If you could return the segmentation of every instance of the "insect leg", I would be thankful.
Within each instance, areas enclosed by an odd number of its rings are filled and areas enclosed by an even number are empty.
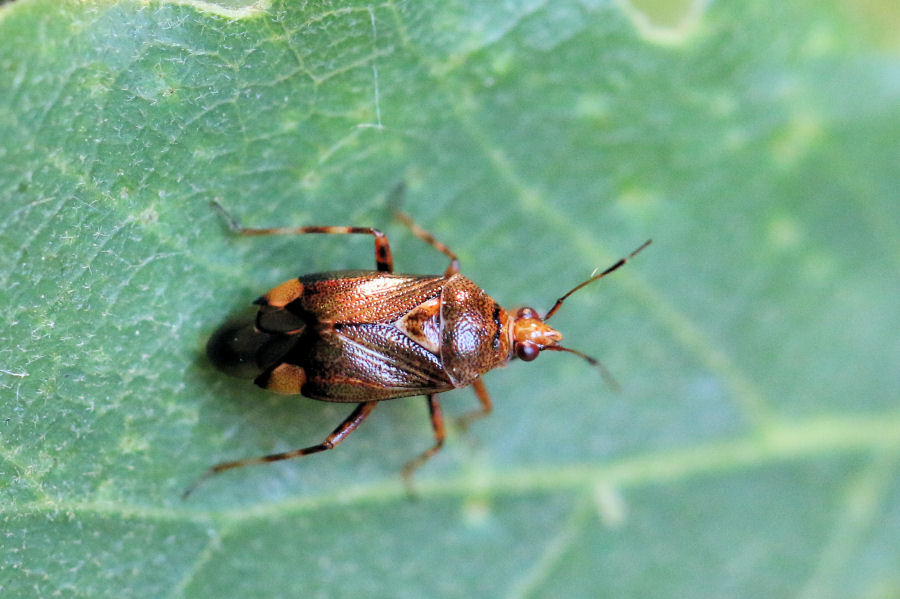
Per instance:
[[[376,269],[382,272],[393,272],[393,261],[387,236],[379,230],[371,227],[325,226],[285,227],[263,228],[245,228],[227,212],[218,202],[212,201],[212,205],[224,218],[230,230],[238,235],[253,236],[305,234],[368,234],[374,236]]]
[[[492,403],[488,392],[484,384],[481,379],[477,379],[471,384],[481,405],[480,409],[473,410],[462,415],[457,422],[461,429],[466,430],[471,423],[486,416],[492,412]]]
[[[459,260],[453,251],[447,246],[437,240],[428,232],[415,223],[410,216],[398,210],[395,210],[395,216],[402,222],[409,227],[414,235],[427,243],[446,256],[450,259],[450,263],[443,275],[448,276],[458,273],[460,269]]]
[[[262,456],[220,463],[210,468],[181,495],[183,499],[188,497],[201,482],[214,475],[224,471],[240,467],[289,459],[332,449],[345,439],[376,407],[377,402],[366,402],[359,404],[356,408],[322,443],[306,448]]]
[[[435,444],[415,458],[407,462],[402,469],[402,473],[407,491],[409,495],[413,495],[412,482],[412,474],[429,459],[440,450],[444,442],[445,436],[445,430],[442,410],[436,394],[430,394],[426,397],[429,409],[430,416],[435,438]]]

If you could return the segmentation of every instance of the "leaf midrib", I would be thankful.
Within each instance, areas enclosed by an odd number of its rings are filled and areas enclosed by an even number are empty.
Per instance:
[[[495,496],[589,490],[599,483],[616,488],[639,487],[667,482],[682,481],[701,475],[754,468],[769,464],[841,454],[900,454],[900,412],[866,417],[854,417],[838,414],[799,421],[786,421],[769,425],[760,431],[725,441],[709,443],[674,451],[659,451],[604,463],[556,465],[537,467],[533,465],[501,470],[470,470],[457,476],[417,481],[417,495],[424,501],[437,497]],[[372,483],[343,487],[337,491],[314,496],[292,497],[251,507],[233,507],[222,510],[192,507],[189,502],[180,505],[175,502],[161,506],[138,506],[106,501],[35,501],[18,504],[13,512],[0,508],[0,514],[21,516],[65,512],[150,521],[190,521],[199,523],[222,522],[233,526],[290,514],[309,512],[336,506],[385,504],[405,500],[405,490],[399,479],[387,478]]]

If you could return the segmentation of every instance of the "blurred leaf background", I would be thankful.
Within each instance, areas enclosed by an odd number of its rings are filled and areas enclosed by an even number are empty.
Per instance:
[[[900,107],[900,13],[893,2],[584,0],[488,2],[123,2],[19,0],[0,7],[0,585],[4,597],[867,597],[900,597],[900,274]],[[208,205],[215,197],[246,225],[359,224],[387,229],[400,272],[441,272],[446,261],[389,219],[388,193],[399,180],[408,182],[405,209],[460,255],[464,272],[505,305],[547,308],[565,290],[652,236],[655,243],[622,271],[574,296],[554,320],[571,346],[601,358],[624,387],[616,395],[579,359],[554,353],[486,376],[497,410],[466,433],[452,429],[446,449],[419,473],[419,501],[405,498],[399,467],[432,441],[423,400],[386,401],[338,451],[297,461],[236,471],[211,480],[184,503],[178,494],[214,462],[318,443],[350,407],[275,396],[214,372],[203,357],[204,342],[220,323],[274,284],[307,271],[372,267],[370,239],[235,239]],[[445,410],[458,415],[476,404],[471,390],[445,394]]]

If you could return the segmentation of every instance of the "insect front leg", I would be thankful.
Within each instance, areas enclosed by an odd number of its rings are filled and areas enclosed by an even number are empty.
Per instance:
[[[376,269],[381,272],[393,273],[393,260],[387,236],[379,230],[371,227],[325,226],[285,227],[263,228],[245,228],[235,219],[217,201],[212,201],[211,205],[223,216],[230,230],[238,235],[253,236],[305,234],[366,234],[374,236]]]
[[[457,421],[458,426],[466,431],[471,423],[488,415],[492,412],[492,404],[489,393],[481,379],[477,379],[471,384],[480,403],[481,407],[463,414]]]
[[[436,394],[429,394],[426,399],[428,404],[431,422],[435,438],[435,444],[415,458],[407,462],[402,469],[402,473],[407,492],[410,496],[414,496],[412,481],[412,477],[415,471],[442,448],[445,438],[445,429],[442,409]]]
[[[409,227],[414,235],[427,243],[446,256],[450,259],[450,263],[445,271],[444,276],[449,276],[458,273],[460,269],[459,260],[453,251],[447,246],[440,242],[427,231],[422,228],[408,215],[398,210],[395,210],[395,216],[402,222]]]
[[[376,408],[377,402],[360,403],[352,413],[321,443],[306,448],[268,455],[220,463],[210,468],[181,495],[183,499],[188,497],[200,483],[212,476],[227,470],[245,466],[266,463],[300,457],[327,450],[333,449],[358,427],[361,422]]]

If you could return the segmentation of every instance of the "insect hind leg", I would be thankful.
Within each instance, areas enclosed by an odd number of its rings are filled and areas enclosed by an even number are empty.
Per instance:
[[[182,493],[182,499],[186,499],[202,482],[214,475],[232,469],[246,466],[290,459],[332,449],[340,443],[361,424],[364,419],[376,408],[377,402],[367,402],[359,404],[351,414],[330,434],[321,443],[306,448],[262,456],[220,463],[210,468],[205,472],[187,489]]]
[[[220,204],[214,200],[210,203],[221,215],[232,232],[239,235],[246,236],[321,234],[368,234],[374,237],[376,269],[381,272],[393,273],[393,260],[387,236],[380,230],[370,227],[338,226],[313,226],[291,227],[253,228],[244,227]]]
[[[394,213],[395,217],[408,227],[415,236],[429,244],[435,249],[450,259],[450,263],[445,271],[444,275],[449,276],[458,273],[460,269],[459,260],[453,251],[447,246],[439,241],[430,233],[421,227],[407,214],[398,208],[402,202],[402,198],[405,194],[406,185],[401,182],[395,189],[393,193],[395,197],[394,204]]]

